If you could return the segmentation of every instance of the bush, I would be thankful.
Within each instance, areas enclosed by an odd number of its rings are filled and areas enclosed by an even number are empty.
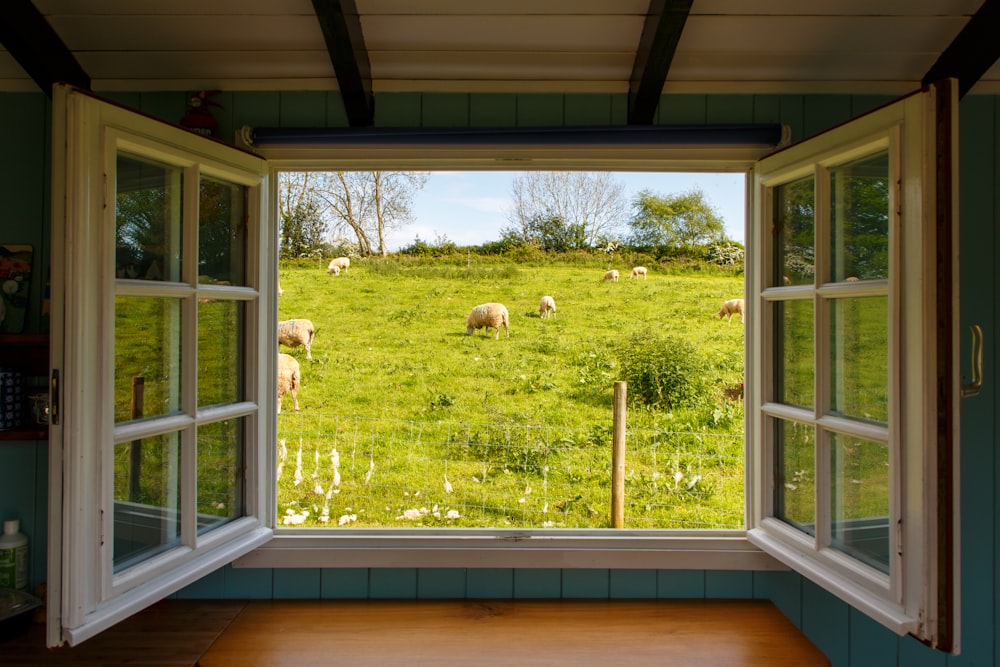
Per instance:
[[[651,332],[631,337],[618,351],[620,376],[628,385],[627,391],[629,400],[668,410],[683,407],[693,406],[709,392],[706,380],[710,366],[692,343],[672,336],[654,336]]]

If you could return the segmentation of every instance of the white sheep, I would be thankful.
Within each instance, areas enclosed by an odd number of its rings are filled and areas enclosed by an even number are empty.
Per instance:
[[[490,328],[496,329],[496,339],[499,339],[499,330],[501,326],[505,329],[506,335],[509,339],[509,316],[507,308],[503,304],[492,302],[475,306],[470,312],[466,321],[468,335],[472,335],[475,329],[485,328],[487,335]]]
[[[631,271],[629,278],[635,278],[637,279],[640,274],[645,282],[647,274],[647,269],[642,266],[635,266]]]
[[[543,296],[540,301],[539,306],[540,319],[545,319],[550,315],[555,318],[556,314],[556,305],[552,296]]]
[[[350,265],[350,259],[345,256],[338,257],[331,260],[328,266],[328,274],[339,275],[340,271],[348,269]]]
[[[619,278],[619,274],[618,270],[610,270],[605,273],[603,277],[603,281],[612,281],[617,282]]]
[[[737,313],[741,316],[741,321],[745,319],[745,304],[744,299],[740,298],[725,301],[717,314],[720,319],[727,318],[727,321],[731,321],[732,316]]]
[[[285,393],[289,393],[293,396],[294,410],[299,412],[299,404],[297,398],[297,392],[301,384],[301,375],[299,363],[293,356],[283,353],[279,353],[278,358],[277,387],[277,412],[281,413],[282,398]]]
[[[282,321],[278,323],[278,343],[290,347],[294,347],[302,345],[306,348],[306,359],[312,360],[311,353],[311,344],[314,338],[314,327],[312,322],[307,319],[291,319],[293,320]]]

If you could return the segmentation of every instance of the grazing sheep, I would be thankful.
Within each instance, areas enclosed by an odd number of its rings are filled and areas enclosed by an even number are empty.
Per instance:
[[[331,260],[328,266],[328,274],[339,275],[340,271],[348,269],[350,265],[350,259],[345,256],[338,257]]]
[[[845,279],[845,282],[859,282],[860,280],[858,277],[854,276],[850,276]]]
[[[556,314],[556,305],[552,296],[543,296],[540,301],[539,308],[540,319],[545,319],[550,315],[555,318]]]
[[[509,316],[507,308],[503,304],[492,302],[475,306],[470,312],[466,321],[468,335],[472,335],[475,329],[485,328],[487,335],[490,328],[496,329],[496,339],[499,339],[499,330],[501,326],[505,329],[506,335],[509,339]]]
[[[283,353],[278,353],[278,360],[277,385],[277,412],[281,413],[282,397],[286,392],[292,394],[294,405],[294,410],[299,412],[299,404],[297,398],[297,392],[301,384],[301,376],[299,363],[293,356]]]
[[[717,314],[720,319],[724,317],[727,318],[727,321],[731,321],[732,316],[738,312],[742,321],[745,317],[745,303],[743,298],[725,301]]]
[[[289,347],[304,346],[306,350],[306,359],[312,360],[311,353],[311,346],[314,336],[314,330],[313,323],[307,319],[293,319],[278,323],[278,343]]]
[[[609,270],[604,274],[603,279],[605,281],[612,281],[617,282],[619,278],[619,274],[618,270]]]
[[[635,278],[637,279],[640,274],[642,276],[644,281],[645,281],[647,274],[647,269],[642,266],[635,266],[631,271],[629,278]]]

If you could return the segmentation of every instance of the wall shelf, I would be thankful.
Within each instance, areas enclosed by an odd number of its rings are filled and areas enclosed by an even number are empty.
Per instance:
[[[0,367],[14,369],[22,372],[25,380],[23,395],[25,399],[24,414],[24,424],[19,427],[0,431],[0,441],[21,440],[48,440],[47,425],[34,424],[30,412],[27,395],[31,393],[47,392],[49,371],[49,334],[0,334]]]

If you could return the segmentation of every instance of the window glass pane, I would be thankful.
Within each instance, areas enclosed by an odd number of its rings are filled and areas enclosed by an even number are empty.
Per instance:
[[[245,419],[234,419],[199,426],[197,441],[197,467],[198,473],[197,490],[198,533],[203,533],[244,514],[243,491],[243,460]]]
[[[832,546],[886,572],[889,570],[889,459],[887,445],[836,434],[831,439],[832,475]]]
[[[244,392],[243,388],[244,318],[245,306],[244,302],[199,299],[198,314],[198,405],[203,406],[237,402],[243,400]]]
[[[776,443],[775,516],[797,527],[810,535],[815,535],[815,432],[813,426],[781,420],[774,420]]]
[[[832,411],[845,416],[888,424],[888,370],[889,352],[888,329],[888,297],[835,299],[831,305],[831,351],[832,359],[830,383]]]
[[[887,152],[883,152],[832,169],[830,173],[831,187],[831,267],[833,281],[884,279],[889,275],[889,163]]]
[[[180,412],[181,354],[181,303],[179,299],[144,297],[119,297],[115,301],[114,355],[115,359],[115,422],[120,423],[139,418],[169,415]]]
[[[815,266],[815,195],[814,178],[810,177],[775,188],[774,193],[776,240],[774,248],[775,268],[772,285],[810,285],[814,284]]]
[[[149,558],[179,544],[180,538],[180,460],[179,436],[177,432],[116,444],[114,458],[114,482],[113,563],[115,572]]]
[[[209,284],[246,285],[246,212],[247,190],[246,186],[231,184],[209,179],[201,179],[199,195],[199,282]]]
[[[181,269],[181,246],[182,172],[179,168],[120,153],[117,157],[116,211],[116,276],[120,278],[179,281]]]
[[[775,384],[776,392],[775,401],[805,407],[812,407],[814,400],[814,382],[815,362],[814,355],[813,300],[796,300],[774,303],[775,315],[775,330],[781,333],[775,336],[776,352],[775,356],[776,372]]]

